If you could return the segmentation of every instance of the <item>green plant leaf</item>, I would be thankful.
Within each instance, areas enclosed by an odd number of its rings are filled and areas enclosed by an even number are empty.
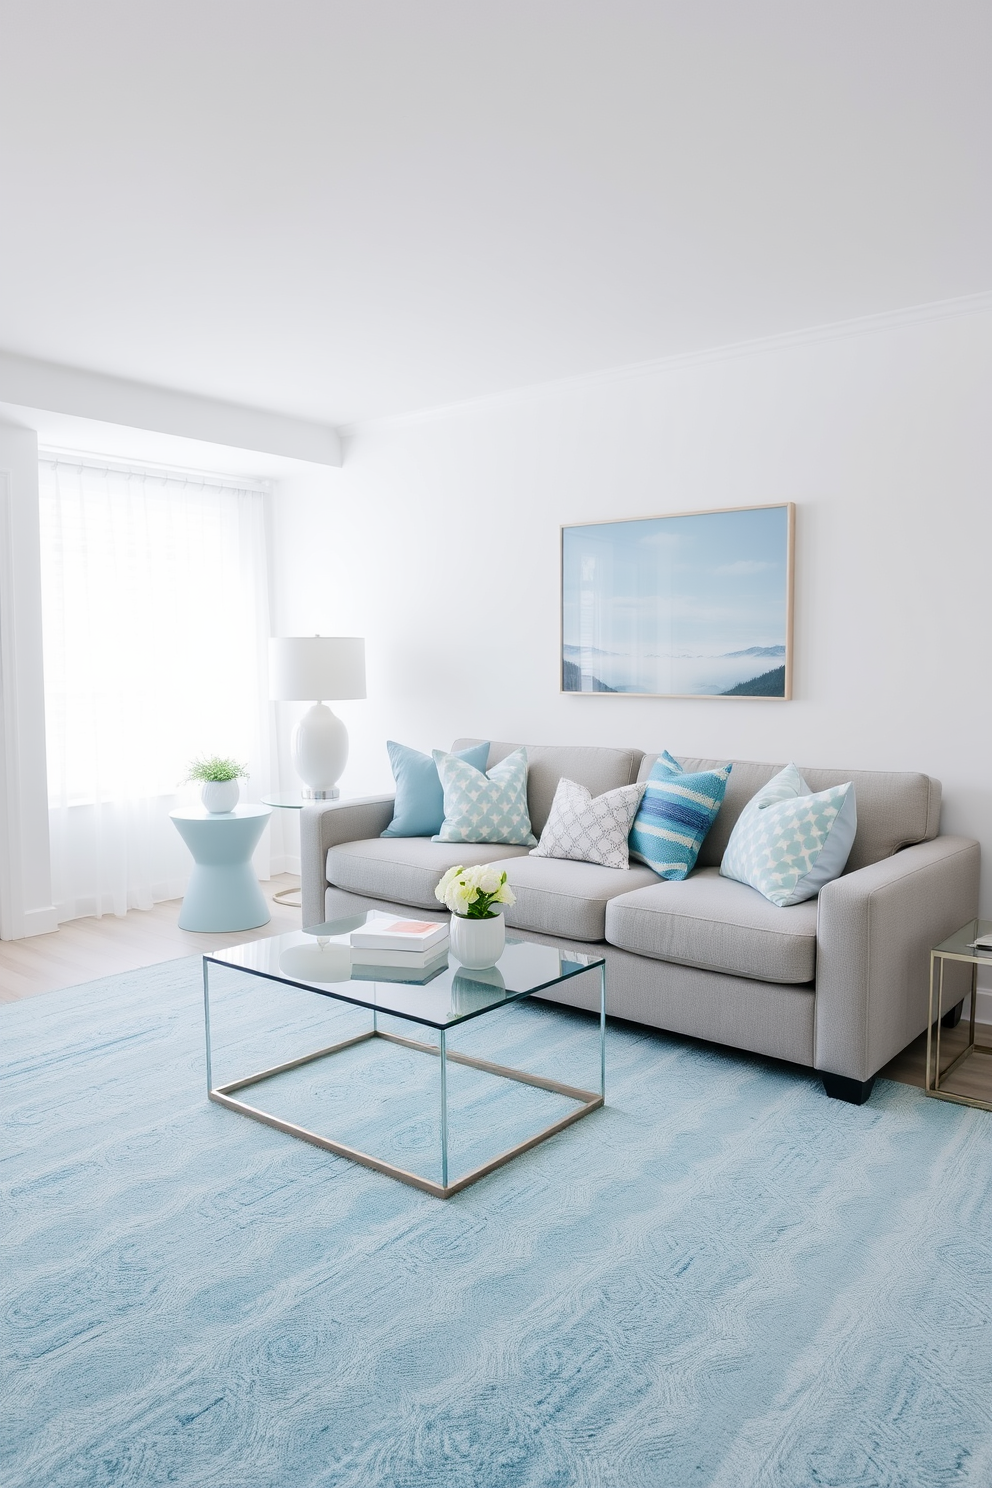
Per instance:
[[[213,756],[197,756],[190,764],[183,784],[193,782],[222,782],[239,779],[248,775],[248,767],[229,757]]]

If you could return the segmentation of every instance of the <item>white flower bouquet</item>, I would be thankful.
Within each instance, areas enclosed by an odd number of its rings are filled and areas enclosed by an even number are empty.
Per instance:
[[[441,879],[435,890],[435,897],[454,914],[467,919],[493,919],[501,912],[498,906],[515,904],[515,897],[507,882],[507,873],[485,864],[466,868],[459,866],[450,868]]]

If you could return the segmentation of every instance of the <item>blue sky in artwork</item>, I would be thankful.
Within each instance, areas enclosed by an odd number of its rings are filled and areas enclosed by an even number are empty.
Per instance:
[[[787,622],[787,507],[774,507],[566,527],[563,537],[563,635],[566,657],[594,669],[601,680],[622,690],[714,692],[783,663]],[[731,655],[754,648],[767,653],[749,661]]]

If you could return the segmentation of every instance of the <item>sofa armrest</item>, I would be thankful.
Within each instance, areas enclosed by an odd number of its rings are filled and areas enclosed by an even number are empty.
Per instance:
[[[980,845],[971,839],[943,836],[908,848],[827,884],[819,896],[814,1048],[815,1068],[864,1082],[926,1028],[929,1014],[929,951],[978,913]],[[958,994],[964,996],[971,982],[962,979]]]
[[[307,926],[323,923],[325,917],[326,859],[329,848],[343,842],[360,841],[379,836],[392,820],[394,793],[347,800],[319,801],[304,805],[301,814],[301,871],[302,925]]]

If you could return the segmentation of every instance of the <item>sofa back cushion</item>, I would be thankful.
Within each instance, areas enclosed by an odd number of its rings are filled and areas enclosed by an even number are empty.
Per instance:
[[[533,832],[540,835],[546,825],[558,783],[564,776],[586,787],[593,797],[641,779],[638,773],[643,756],[640,750],[585,746],[540,746],[527,744],[528,802]],[[487,770],[521,745],[495,741],[490,746]],[[451,747],[454,752],[480,742],[475,739],[456,739]]]
[[[858,771],[822,769],[800,765],[801,773],[813,793],[850,781],[854,784],[859,825],[845,871],[850,872],[893,855],[899,848],[934,838],[938,833],[941,789],[939,782],[925,775],[906,772]],[[734,760],[722,807],[699,853],[698,866],[720,866],[733,826],[750,799],[782,769],[785,764]],[[695,771],[713,768],[727,761],[676,757],[684,770]],[[646,780],[658,755],[644,755],[637,779]]]

